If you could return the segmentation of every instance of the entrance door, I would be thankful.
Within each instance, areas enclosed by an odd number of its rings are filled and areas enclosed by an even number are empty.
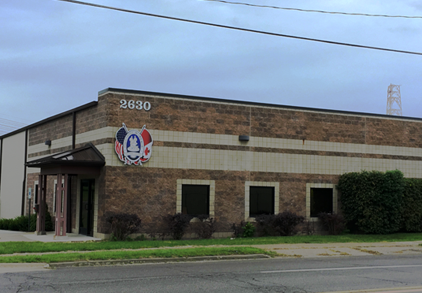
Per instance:
[[[94,203],[95,183],[95,179],[81,179],[80,206],[80,222],[79,233],[84,235],[93,236],[93,226],[94,214],[93,209]]]

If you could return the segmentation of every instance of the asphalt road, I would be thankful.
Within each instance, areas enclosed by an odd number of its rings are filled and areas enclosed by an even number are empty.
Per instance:
[[[281,258],[261,260],[219,261],[136,265],[126,266],[70,268],[17,273],[10,273],[0,274],[0,293],[15,292],[131,292],[172,292],[219,292],[250,293],[263,292],[267,293],[278,292],[292,293],[297,292],[323,292],[361,290],[384,288],[397,288],[395,292],[422,292],[422,255],[401,256],[343,257],[319,258]],[[410,290],[405,287],[421,287]],[[378,291],[384,293],[384,289]]]

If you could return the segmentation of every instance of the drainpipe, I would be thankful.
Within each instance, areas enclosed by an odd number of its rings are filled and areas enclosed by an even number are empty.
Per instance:
[[[26,214],[25,213],[25,205],[26,199],[25,201],[26,189],[26,185],[27,177],[26,179],[27,173],[27,169],[26,165],[27,161],[28,143],[28,128],[25,132],[25,145],[24,164],[24,174],[23,178],[22,195],[21,214],[22,215]],[[28,208],[30,208],[29,206]]]
[[[72,149],[75,149],[76,141],[76,112],[74,112],[72,113],[73,117],[72,132]]]

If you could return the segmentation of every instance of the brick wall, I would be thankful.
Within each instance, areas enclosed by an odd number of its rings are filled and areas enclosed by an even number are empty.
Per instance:
[[[54,140],[64,138],[72,135],[72,122],[73,120],[72,115],[67,115],[67,116],[56,119],[45,123],[30,129],[29,130],[29,138],[28,136],[29,146],[37,144],[43,143],[47,140]]]
[[[229,232],[232,223],[239,223],[245,219],[245,181],[271,181],[280,183],[279,192],[280,196],[279,211],[291,211],[306,217],[305,195],[306,191],[306,183],[310,182],[317,183],[337,183],[338,176],[329,176],[300,174],[249,172],[235,172],[194,170],[150,169],[131,166],[132,167],[105,167],[106,179],[104,193],[100,192],[99,201],[99,212],[98,233],[109,233],[108,226],[105,221],[106,211],[117,212],[135,213],[142,219],[143,227],[159,226],[163,215],[176,213],[176,197],[177,179],[210,180],[215,180],[215,217],[218,224],[219,232]]]
[[[186,99],[173,99],[155,96],[108,93],[100,97],[99,101],[107,102],[108,126],[121,126],[122,121],[130,128],[138,128],[145,124],[151,129],[174,131],[239,135],[244,134],[254,136],[332,142],[364,144],[415,147],[422,147],[422,121],[405,121],[395,117],[391,119],[383,117],[378,118],[360,115],[297,110],[272,107],[261,107],[253,105],[236,105],[228,103],[207,102],[199,100],[195,101]],[[120,109],[120,99],[147,101],[151,102],[151,111]]]

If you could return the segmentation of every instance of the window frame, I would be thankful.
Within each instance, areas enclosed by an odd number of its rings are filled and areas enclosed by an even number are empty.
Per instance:
[[[245,184],[245,221],[255,221],[255,217],[250,217],[250,187],[273,187],[274,189],[274,214],[278,214],[279,212],[279,201],[280,203],[279,194],[279,182],[270,182],[250,181],[246,181]]]
[[[319,217],[311,217],[311,188],[321,188],[332,189],[332,205],[333,213],[337,213],[338,211],[338,194],[337,189],[335,184],[327,183],[307,183],[306,186],[306,220],[317,221]]]
[[[207,185],[209,188],[209,204],[208,211],[209,209],[209,214],[208,214],[210,218],[214,218],[215,216],[215,180],[202,180],[182,179],[177,179],[176,205],[176,213],[182,213],[182,186],[185,185]]]

